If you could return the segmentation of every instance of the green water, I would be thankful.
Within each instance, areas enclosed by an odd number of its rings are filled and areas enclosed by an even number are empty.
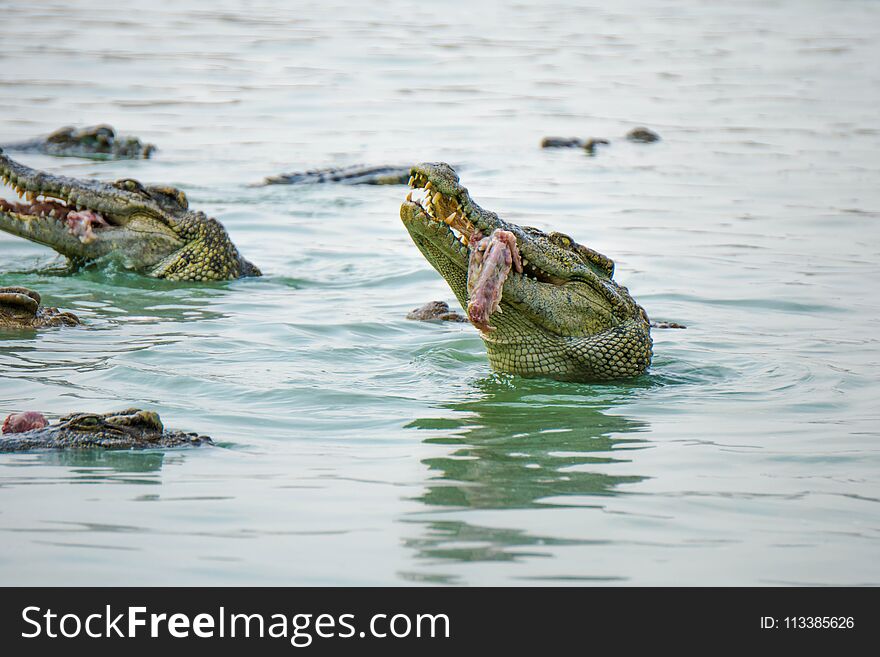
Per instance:
[[[18,159],[37,168],[79,176],[175,184],[185,190],[192,206],[220,219],[244,255],[262,268],[265,277],[213,285],[172,284],[106,268],[63,272],[63,262],[45,248],[0,233],[0,285],[26,285],[85,320],[84,328],[0,334],[0,413],[34,409],[54,418],[75,410],[109,411],[134,405],[158,411],[168,426],[212,435],[221,448],[159,453],[53,453],[0,455],[0,581],[4,584],[880,584],[878,413],[880,222],[880,72],[880,6],[873,2],[669,3],[633,0],[608,6],[447,3],[203,3],[0,2],[0,143],[47,133],[62,125],[107,122],[160,146],[152,161],[103,163],[24,154]],[[492,374],[475,328],[406,321],[405,312],[432,299],[454,300],[449,289],[415,249],[397,218],[403,187],[250,187],[267,175],[328,165],[402,163],[448,160],[479,203],[515,222],[563,231],[616,260],[617,276],[654,319],[684,323],[688,330],[654,331],[655,362],[648,376],[620,385],[578,385]],[[596,156],[537,148],[544,135],[609,138]],[[654,145],[632,144],[621,137],[636,125],[648,125],[664,138]]]

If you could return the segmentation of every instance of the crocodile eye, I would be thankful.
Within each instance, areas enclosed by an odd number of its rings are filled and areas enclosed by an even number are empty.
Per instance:
[[[558,232],[554,232],[550,235],[554,242],[564,247],[570,247],[574,241],[571,238],[564,234]]]
[[[85,416],[78,418],[76,423],[80,426],[89,427],[95,427],[99,425],[99,421],[97,417],[93,416]]]

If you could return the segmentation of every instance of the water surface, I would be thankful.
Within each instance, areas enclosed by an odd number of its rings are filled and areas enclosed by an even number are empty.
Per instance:
[[[185,189],[193,206],[218,218],[266,277],[219,284],[170,284],[111,269],[66,273],[50,250],[0,233],[0,285],[27,285],[87,321],[84,328],[0,335],[0,413],[37,408],[53,418],[75,410],[109,411],[135,405],[159,411],[167,425],[212,435],[222,448],[160,453],[55,453],[0,456],[0,581],[4,584],[691,584],[880,584],[880,487],[878,441],[880,177],[880,4],[868,1],[693,2],[545,3],[416,3],[127,2],[0,2],[0,143],[47,133],[62,125],[106,122],[160,146],[150,162],[95,162],[23,154],[27,165],[78,176],[170,183]],[[455,300],[447,286],[415,249],[397,217],[402,187],[251,187],[265,175],[329,165],[405,163],[426,160],[451,161],[478,202],[513,221],[566,232],[616,260],[617,276],[655,319],[686,323],[687,331],[654,331],[656,361],[649,375],[620,385],[569,384],[492,374],[474,328],[406,321],[405,312],[431,299]],[[537,148],[544,135],[609,138],[596,156]],[[661,133],[659,144],[632,144],[621,137],[638,124]]]

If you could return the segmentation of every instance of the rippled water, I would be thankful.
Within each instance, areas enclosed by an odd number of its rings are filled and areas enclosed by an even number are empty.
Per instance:
[[[880,4],[868,0],[716,4],[632,1],[588,8],[580,3],[290,3],[288,2],[0,2],[0,143],[47,133],[62,125],[108,122],[161,147],[152,161],[113,163],[22,155],[28,165],[79,176],[172,183],[186,190],[191,205],[219,218],[266,277],[213,285],[171,284],[104,269],[65,274],[52,251],[0,233],[0,284],[25,284],[87,321],[85,328],[0,335],[0,412],[39,408],[52,418],[74,410],[106,411],[137,405],[158,411],[169,426],[211,434],[223,448],[161,453],[50,453],[0,456],[0,581],[5,584],[559,584],[880,584],[878,413],[880,222]],[[656,361],[648,377],[621,385],[578,385],[494,375],[473,327],[407,322],[405,312],[431,299],[455,300],[447,286],[413,247],[397,216],[402,187],[250,187],[268,174],[327,165],[405,163],[424,160],[451,161],[478,202],[511,220],[567,232],[617,261],[617,275],[654,318],[688,324],[685,331],[654,331]],[[596,156],[537,148],[544,135],[609,137]],[[662,134],[658,144],[632,144],[621,137],[638,124]]]

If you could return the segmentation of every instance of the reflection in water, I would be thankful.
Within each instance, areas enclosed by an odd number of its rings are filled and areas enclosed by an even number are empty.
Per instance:
[[[433,560],[445,560],[475,562],[484,561],[513,561],[535,557],[550,556],[546,550],[541,550],[541,546],[583,545],[600,543],[600,541],[565,539],[532,535],[522,530],[504,529],[476,526],[461,521],[436,521],[427,523],[426,537],[408,540],[405,545],[416,550],[418,557]],[[515,552],[509,548],[516,548]]]
[[[50,450],[18,455],[5,463],[6,467],[60,466],[70,469],[62,480],[65,483],[87,483],[112,482],[128,484],[160,484],[161,480],[157,475],[165,464],[166,452],[152,451],[108,450],[90,449],[88,450]]]
[[[0,342],[10,340],[31,340],[38,335],[37,329],[30,327],[17,327],[13,328],[7,327],[0,327]]]
[[[38,271],[13,273],[0,271],[0,285],[13,285],[29,287],[42,293],[44,305],[51,305],[77,313],[90,328],[104,327],[105,321],[122,317],[143,324],[171,322],[189,322],[202,319],[220,319],[226,315],[210,308],[216,299],[224,297],[230,285],[221,283],[213,284],[187,285],[151,278],[114,267],[92,266],[44,269]]]
[[[595,387],[516,379],[511,384],[494,378],[476,383],[481,397],[446,406],[458,414],[456,420],[429,418],[413,421],[408,428],[443,432],[441,436],[429,438],[426,442],[460,447],[448,455],[423,461],[435,475],[427,484],[428,488],[419,500],[432,507],[448,507],[452,511],[463,509],[545,509],[563,505],[551,500],[564,496],[603,496],[616,494],[618,485],[642,481],[645,477],[607,474],[592,466],[629,462],[611,451],[624,445],[635,449],[647,441],[635,438],[621,438],[621,434],[647,431],[647,424],[605,412],[623,398],[628,389],[601,386]],[[461,520],[416,520],[426,525],[424,536],[406,542],[421,558],[468,561],[509,560],[542,555],[540,549],[510,552],[513,547],[584,544],[594,542],[533,535],[525,530],[482,527]]]
[[[126,272],[83,269],[71,276],[47,276],[43,274],[0,274],[0,285],[24,286],[42,293],[44,305],[75,313],[83,322],[83,326],[18,330],[0,329],[0,371],[8,383],[14,380],[32,382],[31,389],[7,387],[0,396],[0,414],[20,410],[39,410],[51,417],[74,409],[56,404],[57,397],[65,395],[106,399],[110,393],[122,399],[121,403],[153,401],[153,395],[132,399],[120,394],[121,385],[95,388],[88,382],[75,382],[82,372],[108,371],[120,363],[120,359],[135,353],[192,339],[201,322],[223,319],[227,314],[220,306],[238,291],[222,284],[194,286],[177,285]],[[38,390],[46,380],[64,389],[35,404]]]

